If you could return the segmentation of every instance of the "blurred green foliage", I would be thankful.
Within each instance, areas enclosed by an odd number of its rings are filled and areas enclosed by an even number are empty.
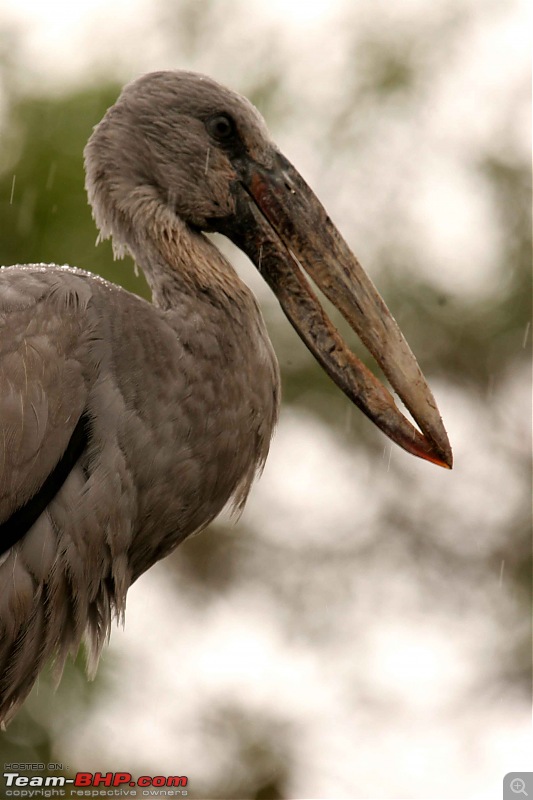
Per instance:
[[[117,97],[120,87],[116,85],[88,88],[69,95],[54,98],[16,97],[10,98],[8,117],[4,122],[3,145],[0,157],[0,185],[1,263],[5,265],[17,263],[45,263],[68,264],[88,270],[120,283],[131,291],[148,296],[147,288],[143,277],[134,275],[131,260],[114,263],[109,240],[96,247],[96,232],[84,188],[83,149],[94,126]]]

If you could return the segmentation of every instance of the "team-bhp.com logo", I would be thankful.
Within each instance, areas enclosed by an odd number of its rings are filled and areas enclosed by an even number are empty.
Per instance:
[[[113,772],[101,773],[77,772],[73,779],[62,775],[23,775],[18,772],[3,772],[6,797],[12,798],[67,797],[102,797],[106,796],[139,797],[138,789],[142,790],[140,794],[144,797],[182,797],[187,795],[188,778],[184,776],[140,776],[135,780],[130,772]]]

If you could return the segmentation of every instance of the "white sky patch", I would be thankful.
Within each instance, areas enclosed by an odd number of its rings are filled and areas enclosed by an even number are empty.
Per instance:
[[[374,688],[385,695],[391,703],[408,703],[414,712],[435,710],[447,703],[461,687],[470,671],[464,656],[460,653],[452,637],[443,637],[441,629],[425,624],[423,619],[410,618],[408,625],[400,625],[396,619],[390,626],[376,626],[368,638],[365,650],[365,657],[372,672]]]
[[[414,187],[410,198],[410,235],[414,234],[419,244],[419,260],[424,263],[433,283],[451,295],[474,298],[491,297],[502,278],[500,229],[495,219],[486,184],[452,156],[447,159],[445,154],[424,154],[424,147],[419,155],[418,182]]]
[[[285,0],[270,0],[270,2],[262,4],[261,7],[265,14],[265,17],[275,21],[283,18],[290,27],[307,30],[323,23],[325,18],[333,16],[338,9],[340,3],[336,0],[291,0],[288,2]]]
[[[256,525],[264,536],[273,541],[286,542],[289,530],[292,546],[299,547],[322,542],[326,539],[339,545],[357,540],[361,542],[371,531],[371,522],[377,511],[378,493],[374,491],[377,477],[369,475],[368,463],[359,452],[343,447],[340,437],[336,437],[314,417],[288,411],[283,411],[262,478],[254,488],[255,502],[246,507],[242,522]],[[352,478],[358,476],[357,482]]]
[[[138,47],[147,24],[151,17],[149,0],[81,0],[75,3],[59,0],[42,3],[35,0],[4,0],[0,14],[0,21],[14,27],[15,32],[23,35],[18,40],[29,73],[37,82],[59,86],[79,83],[100,60],[109,67],[113,65],[118,66],[129,43]]]

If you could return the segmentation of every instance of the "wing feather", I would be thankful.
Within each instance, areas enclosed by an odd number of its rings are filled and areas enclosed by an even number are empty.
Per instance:
[[[0,524],[35,497],[62,457],[85,408],[91,379],[91,359],[87,357],[93,332],[88,307],[91,295],[91,285],[80,276],[53,272],[33,272],[26,268],[5,268],[0,272]]]

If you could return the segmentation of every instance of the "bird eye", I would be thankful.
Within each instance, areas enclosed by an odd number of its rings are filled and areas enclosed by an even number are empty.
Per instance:
[[[217,141],[224,142],[230,140],[234,135],[236,131],[236,126],[234,121],[228,114],[220,114],[209,119],[206,124],[208,131]]]

